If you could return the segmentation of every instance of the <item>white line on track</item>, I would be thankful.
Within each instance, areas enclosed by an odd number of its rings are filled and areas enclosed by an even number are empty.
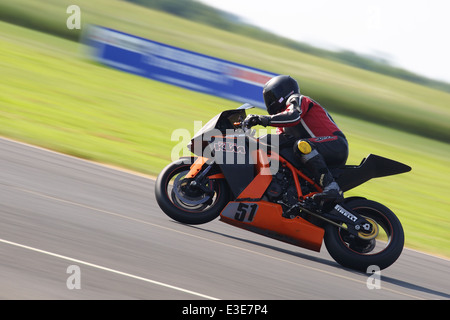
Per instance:
[[[66,260],[79,264],[81,264],[98,269],[109,272],[135,279],[168,288],[186,293],[210,300],[217,300],[219,299],[189,290],[171,285],[157,281],[142,277],[120,271],[102,266],[77,259],[43,250],[3,239],[0,239],[0,242],[18,247],[47,255]]]

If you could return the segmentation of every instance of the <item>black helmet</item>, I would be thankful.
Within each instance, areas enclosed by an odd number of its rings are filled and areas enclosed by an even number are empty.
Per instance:
[[[267,110],[270,115],[276,114],[284,110],[286,106],[286,101],[291,95],[296,93],[299,94],[300,92],[299,87],[297,81],[289,76],[285,75],[279,75],[269,80],[265,85],[263,89],[263,94],[264,100]]]

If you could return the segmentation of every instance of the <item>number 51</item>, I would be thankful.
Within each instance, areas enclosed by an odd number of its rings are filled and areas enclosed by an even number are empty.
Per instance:
[[[243,221],[245,220],[249,222],[252,222],[258,207],[258,205],[256,204],[248,204],[240,202],[239,204],[235,214],[234,218],[239,221]]]

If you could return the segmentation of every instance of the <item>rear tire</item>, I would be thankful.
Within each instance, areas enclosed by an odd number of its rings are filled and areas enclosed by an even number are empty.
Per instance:
[[[377,238],[370,240],[366,240],[352,236],[344,229],[330,224],[326,225],[324,241],[328,251],[335,261],[345,267],[361,271],[366,272],[369,266],[377,266],[380,270],[388,267],[396,261],[402,252],[404,244],[404,232],[401,224],[399,220],[391,210],[379,203],[361,198],[347,200],[346,204],[350,209],[368,218],[377,223],[381,232]]]
[[[185,181],[183,177],[190,170],[190,164],[182,161],[184,160],[177,160],[164,168],[158,176],[156,181],[155,190],[156,199],[160,207],[167,216],[179,222],[187,224],[201,224],[209,222],[218,217],[229,200],[229,189],[224,179],[208,180],[207,185],[212,194],[207,194],[200,189],[190,187],[189,184],[183,185]],[[184,194],[183,189],[187,191],[185,199],[181,199],[180,195]]]

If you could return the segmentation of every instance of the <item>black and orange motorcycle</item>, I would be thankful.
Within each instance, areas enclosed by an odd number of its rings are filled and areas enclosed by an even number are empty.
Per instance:
[[[380,203],[361,197],[346,197],[343,202],[330,204],[317,203],[311,198],[315,194],[322,191],[321,187],[310,177],[306,168],[302,168],[294,157],[292,149],[266,144],[267,136],[255,137],[255,130],[245,127],[246,109],[251,108],[248,103],[236,109],[224,111],[214,117],[196,133],[188,147],[194,156],[182,157],[165,167],[156,179],[155,194],[159,207],[171,218],[184,224],[203,224],[220,217],[221,221],[237,227],[314,251],[320,251],[323,242],[334,260],[345,267],[366,272],[369,267],[387,268],[397,260],[403,250],[404,234],[400,221],[390,209]],[[330,169],[341,188],[345,192],[373,178],[403,173],[412,170],[409,166],[393,160],[370,154],[358,165],[347,165]]]

